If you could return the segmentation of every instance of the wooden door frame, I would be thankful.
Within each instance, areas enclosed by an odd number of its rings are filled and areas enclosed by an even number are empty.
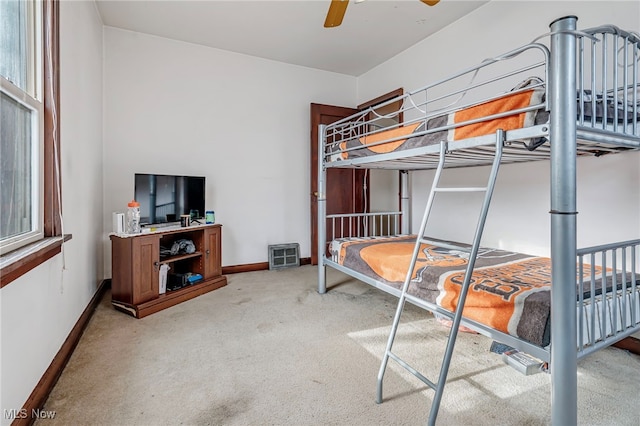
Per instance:
[[[318,152],[319,135],[318,133],[321,117],[325,115],[346,117],[358,111],[356,109],[346,107],[311,103],[310,108],[310,119],[311,123],[310,136],[311,145],[310,162],[310,194],[311,246],[310,250],[311,254],[311,264],[315,266],[318,262],[317,243],[318,239],[317,214],[317,182],[319,161]]]

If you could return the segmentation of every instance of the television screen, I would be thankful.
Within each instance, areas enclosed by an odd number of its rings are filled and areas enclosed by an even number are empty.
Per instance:
[[[205,213],[205,177],[184,176],[145,174],[135,174],[134,199],[140,203],[141,225],[179,221],[182,214],[190,214],[192,218],[202,218]]]

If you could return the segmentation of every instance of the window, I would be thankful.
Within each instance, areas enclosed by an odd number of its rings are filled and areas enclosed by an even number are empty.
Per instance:
[[[0,26],[9,31],[3,30],[0,36],[0,112],[0,253],[2,254],[43,238],[43,161],[43,106],[41,88],[42,79],[39,42],[41,33],[40,14],[34,3],[23,1],[0,0]]]
[[[60,178],[59,167],[60,161],[57,155],[60,150],[58,117],[59,105],[59,41],[58,37],[59,5],[57,0],[0,0],[0,99],[0,256],[0,288],[49,258],[60,250],[61,236]]]

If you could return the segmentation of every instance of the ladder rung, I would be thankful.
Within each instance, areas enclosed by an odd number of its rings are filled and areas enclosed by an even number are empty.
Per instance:
[[[484,187],[438,187],[433,189],[434,192],[486,192],[488,188]]]
[[[437,388],[437,384],[431,381],[400,358],[393,353],[389,351],[388,356],[393,359],[404,368],[428,386],[434,390]]]
[[[423,243],[429,244],[438,247],[454,250],[460,251],[466,253],[471,253],[471,248],[469,247],[462,246],[448,243],[440,241],[427,239],[428,238],[422,238],[419,240]]]

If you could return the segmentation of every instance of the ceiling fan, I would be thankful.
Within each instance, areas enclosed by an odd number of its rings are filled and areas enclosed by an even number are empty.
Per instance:
[[[332,0],[325,20],[324,27],[327,28],[336,27],[341,24],[345,14],[347,7],[349,3],[349,0]],[[430,6],[436,5],[440,0],[420,0],[421,2]],[[359,3],[365,0],[355,0],[356,3]]]

